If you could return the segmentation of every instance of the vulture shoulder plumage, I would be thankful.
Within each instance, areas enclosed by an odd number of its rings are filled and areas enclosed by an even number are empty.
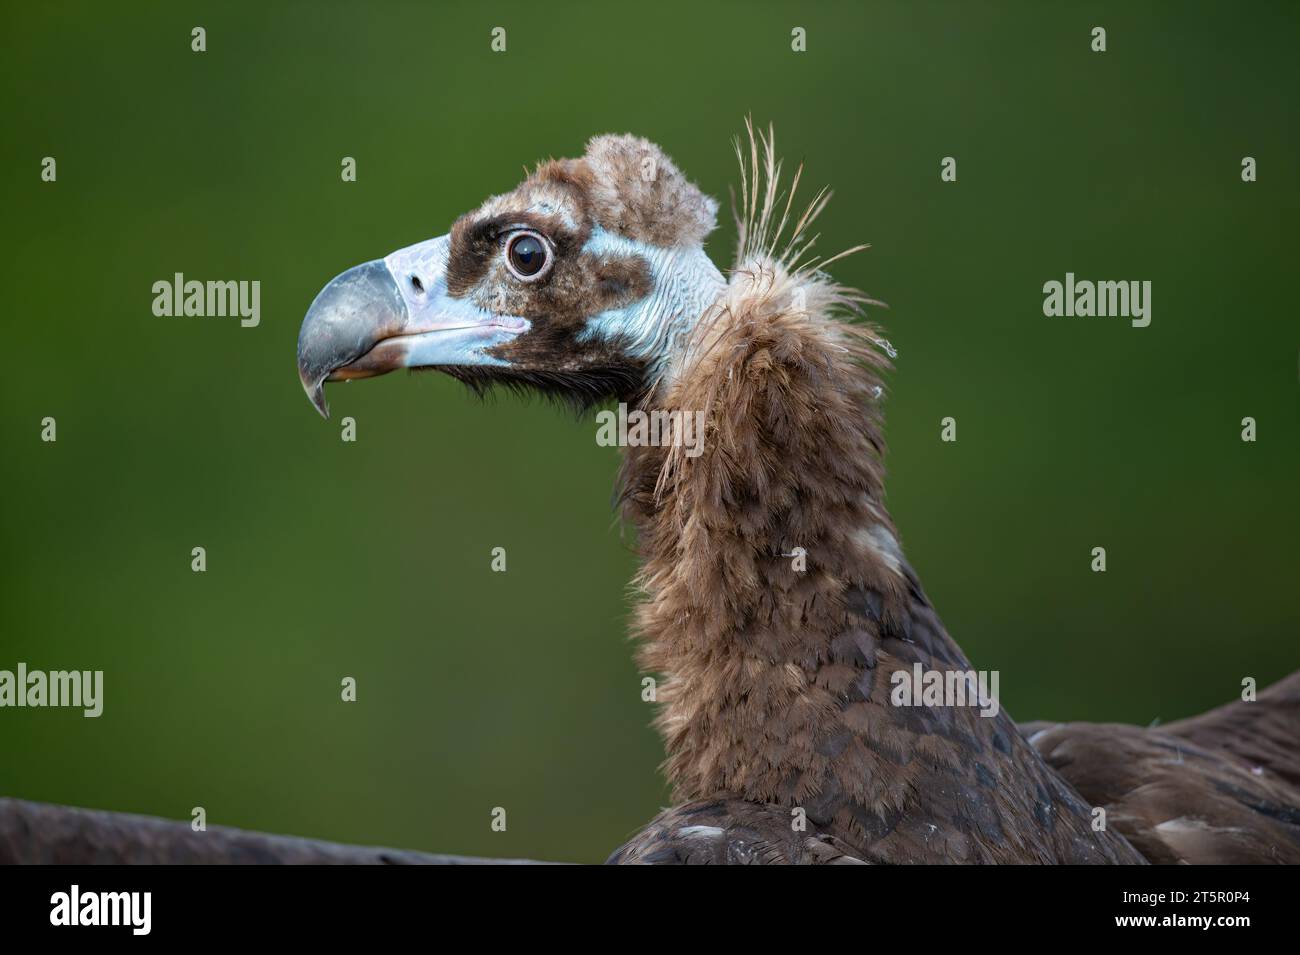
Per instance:
[[[404,367],[439,369],[480,392],[494,385],[536,389],[583,407],[613,399],[668,422],[664,441],[625,449],[620,498],[624,518],[637,528],[641,561],[635,622],[644,669],[660,674],[658,718],[676,802],[611,856],[619,863],[1091,863],[1300,861],[1300,677],[1293,676],[1259,698],[1158,729],[1103,724],[1016,725],[1000,707],[894,704],[898,673],[939,673],[952,691],[980,693],[960,680],[973,669],[941,623],[900,546],[883,497],[882,377],[892,349],[859,313],[867,298],[834,282],[810,250],[809,226],[827,204],[823,192],[804,210],[792,205],[800,173],[786,191],[770,137],[750,131],[740,144],[739,251],[730,274],[724,277],[702,249],[718,209],[654,144],[632,136],[597,136],[582,158],[545,162],[518,187],[456,220],[448,233],[343,272],[321,290],[303,322],[297,350],[301,383],[323,415],[325,381],[373,376]],[[696,444],[687,442],[684,421],[703,422]]]

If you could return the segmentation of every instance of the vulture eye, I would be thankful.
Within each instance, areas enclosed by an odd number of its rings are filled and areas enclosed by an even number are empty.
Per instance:
[[[523,281],[536,281],[545,275],[550,269],[552,256],[549,246],[543,237],[532,231],[520,231],[515,233],[508,239],[506,247],[506,263],[513,276]]]

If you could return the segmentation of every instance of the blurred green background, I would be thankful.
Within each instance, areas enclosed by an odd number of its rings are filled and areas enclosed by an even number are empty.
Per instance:
[[[900,352],[889,398],[890,503],[910,555],[949,628],[978,666],[1000,669],[1003,702],[1017,718],[1174,720],[1234,697],[1245,675],[1267,684],[1300,664],[1297,252],[1297,8],[1296,4],[735,4],[435,4],[205,3],[8,5],[2,15],[4,376],[0,376],[0,667],[104,669],[105,713],[96,721],[69,710],[0,710],[0,794],[179,818],[204,805],[210,823],[434,851],[599,861],[667,801],[626,628],[632,541],[609,507],[618,452],[595,446],[595,425],[507,397],[480,404],[442,375],[397,376],[329,392],[335,418],[323,423],[304,398],[293,365],[298,323],[317,290],[341,269],[443,232],[457,215],[518,182],[523,163],[579,153],[590,134],[629,130],[658,141],[707,192],[723,197],[735,179],[730,141],[746,115],[775,124],[782,153],[808,162],[806,183],[835,187],[820,245],[873,244],[835,272],[891,305],[875,314]],[[1041,286],[1070,270],[1080,278],[1152,280],[1154,321],[1044,319]],[[190,278],[261,280],[262,322],[153,316],[151,283],[180,271]],[[728,220],[708,245],[727,265],[735,233]],[[939,182],[942,156],[958,158],[958,183]],[[957,418],[958,443],[939,442],[940,418]],[[489,572],[492,547],[508,548],[508,573]],[[1107,547],[1108,573],[1090,573],[1090,549]],[[359,702],[339,702],[342,677],[358,679]],[[42,417],[58,419],[58,443],[38,440]],[[357,444],[339,440],[342,415],[358,420]],[[57,158],[58,183],[40,182],[41,157]],[[1107,27],[1108,52],[1090,52],[1092,26]],[[489,51],[491,27],[507,28],[508,52]],[[1257,157],[1259,182],[1240,182],[1244,155]],[[357,158],[358,182],[340,182],[341,157]],[[1244,415],[1258,419],[1258,443],[1239,440]],[[193,546],[207,547],[208,572],[190,572]],[[807,28],[807,53],[790,51],[791,27]],[[508,809],[508,831],[489,831],[493,806]],[[207,28],[207,53],[190,52],[193,26]]]

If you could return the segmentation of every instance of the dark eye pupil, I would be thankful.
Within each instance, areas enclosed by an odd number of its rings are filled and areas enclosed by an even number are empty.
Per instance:
[[[509,249],[510,262],[520,274],[531,276],[539,272],[545,263],[546,252],[542,244],[535,236],[525,235],[512,240]]]

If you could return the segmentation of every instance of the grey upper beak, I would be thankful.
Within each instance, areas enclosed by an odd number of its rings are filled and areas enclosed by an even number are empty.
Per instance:
[[[304,319],[298,339],[297,358],[301,382],[310,400],[324,417],[328,417],[328,407],[324,395],[324,382],[332,378],[365,377],[383,371],[361,369],[339,374],[335,373],[368,353],[377,343],[390,336],[400,334],[407,321],[407,307],[392,275],[383,260],[374,260],[347,270],[330,281],[315,298]]]

